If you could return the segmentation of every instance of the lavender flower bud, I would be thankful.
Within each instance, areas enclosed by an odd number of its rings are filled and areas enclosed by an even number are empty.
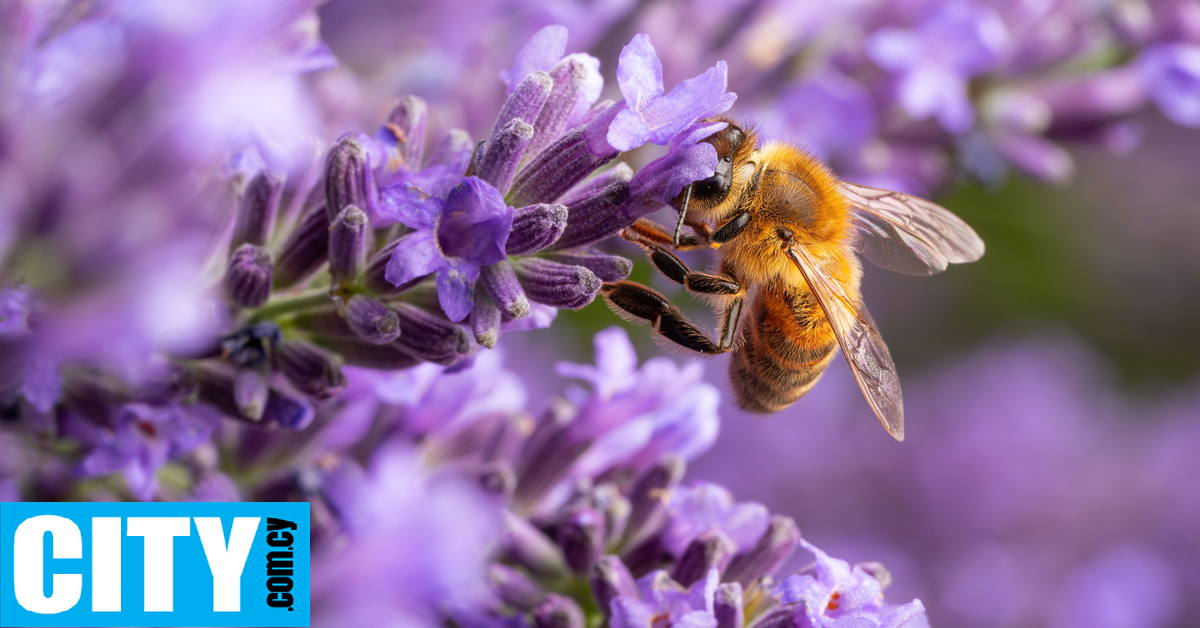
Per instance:
[[[357,295],[351,298],[346,308],[346,321],[351,329],[361,338],[373,344],[385,344],[396,340],[401,334],[400,324],[398,315],[381,302],[372,298]]]
[[[574,601],[566,597],[551,593],[533,612],[533,628],[585,628],[585,620],[582,611]]]
[[[579,99],[580,93],[587,75],[587,68],[577,60],[571,59],[559,63],[549,74],[554,85],[534,124],[538,131],[529,146],[530,153],[535,155],[561,135],[566,127]]]
[[[275,264],[274,287],[280,289],[291,287],[312,274],[327,260],[330,222],[324,207],[317,207],[306,215],[288,237],[282,246]]]
[[[715,595],[713,613],[718,622],[716,628],[742,628],[744,623],[743,600],[743,588],[738,582],[726,582],[719,585]]]
[[[558,308],[580,308],[592,301],[602,285],[601,280],[591,271],[584,267],[567,265],[540,258],[526,258],[514,263],[514,269],[524,291],[531,300]]]
[[[579,184],[562,197],[560,202],[569,205],[615,183],[630,181],[634,174],[633,170],[626,162],[618,162],[610,168]]]
[[[514,498],[515,503],[524,506],[533,506],[564,477],[576,459],[586,450],[589,442],[572,439],[567,429],[574,417],[574,408],[567,403],[551,405],[522,447],[517,469],[518,483]]]
[[[400,286],[396,286],[386,279],[386,269],[395,248],[403,242],[405,236],[403,235],[390,242],[369,258],[363,276],[363,285],[374,294],[382,296],[391,296],[402,292],[423,281],[425,277],[419,277]]]
[[[672,453],[647,470],[637,481],[630,493],[631,510],[625,533],[623,545],[629,546],[654,533],[660,528],[665,518],[670,492],[681,482],[686,466],[684,459]]]
[[[281,342],[276,351],[276,363],[279,370],[296,389],[309,396],[322,400],[335,398],[346,386],[347,382],[341,370],[340,360],[334,355],[308,341],[289,339]]]
[[[672,578],[685,587],[689,587],[697,581],[705,577],[709,570],[715,568],[720,572],[727,566],[737,548],[734,542],[726,535],[718,530],[706,530],[691,542],[677,561],[671,573]]]
[[[547,597],[547,592],[536,583],[516,570],[502,564],[496,563],[489,566],[488,577],[492,589],[502,601],[511,606],[521,610],[529,610],[541,603]]]
[[[503,105],[492,133],[493,138],[512,121],[517,119],[528,122],[536,121],[542,109],[554,86],[554,82],[546,72],[539,71],[531,74],[522,81],[509,96]]]
[[[344,208],[352,204],[363,209],[369,207],[369,195],[374,191],[370,189],[369,159],[365,148],[353,133],[342,136],[329,150],[326,161],[325,184],[327,218],[331,221],[335,220]]]
[[[233,233],[232,248],[236,249],[247,243],[261,246],[266,245],[273,229],[277,210],[279,205],[283,187],[283,181],[262,171],[249,183],[242,197]]]
[[[559,250],[592,243],[603,239],[615,234],[633,222],[626,220],[623,208],[630,198],[630,184],[626,181],[617,181],[608,186],[577,198],[568,204],[568,221],[563,233],[552,248]]]
[[[114,427],[114,410],[130,400],[128,394],[119,380],[103,373],[90,370],[82,370],[68,374],[64,379],[61,394],[62,404],[82,417],[97,425],[109,428]]]
[[[213,362],[201,362],[190,367],[198,385],[200,400],[215,407],[227,416],[264,427],[282,426],[293,429],[301,429],[309,424],[315,415],[311,406],[273,387],[269,389],[267,400],[260,419],[255,420],[242,414],[235,399],[236,374],[234,370],[226,365]]]
[[[354,280],[362,270],[365,264],[370,233],[370,223],[366,213],[356,206],[350,205],[342,210],[332,224],[330,230],[328,255],[331,272],[338,281],[346,282]]]
[[[224,282],[226,294],[232,302],[242,307],[257,308],[264,304],[271,294],[272,261],[270,253],[263,247],[252,244],[242,244],[230,258]]]
[[[527,521],[509,512],[504,512],[505,531],[502,543],[508,558],[540,577],[551,578],[560,578],[567,575],[567,567],[563,555],[555,544]]]
[[[723,579],[728,582],[737,582],[746,587],[761,577],[769,575],[781,566],[792,556],[801,538],[800,532],[794,521],[789,517],[778,515],[772,515],[767,529],[754,548],[738,555],[730,562]]]
[[[639,596],[637,586],[632,575],[620,558],[614,555],[607,555],[599,558],[592,569],[590,580],[593,595],[604,616],[606,622],[611,615],[611,601],[619,596],[634,597]]]
[[[479,279],[481,285],[498,309],[506,316],[510,318],[521,318],[529,314],[529,303],[515,272],[511,264],[507,260],[482,267]]]
[[[347,365],[379,370],[397,370],[406,369],[421,363],[422,360],[398,348],[395,344],[379,345],[357,339],[340,337],[318,337],[313,338],[314,342],[327,349],[339,355]]]
[[[661,534],[656,534],[624,553],[623,560],[633,575],[641,576],[654,570],[664,568],[673,562],[674,558],[663,544]]]
[[[239,369],[236,374],[233,386],[233,393],[234,401],[241,415],[255,421],[261,420],[269,396],[269,387],[265,373],[257,369]]]
[[[426,138],[427,104],[421,98],[411,95],[397,99],[383,126],[396,137],[398,147],[408,169],[419,170],[422,162]]]
[[[394,304],[394,309],[400,320],[401,336],[392,344],[399,349],[423,360],[449,366],[454,364],[470,351],[470,338],[463,328],[412,305],[404,303]]]
[[[578,508],[568,514],[566,520],[558,528],[558,542],[568,565],[577,575],[585,575],[589,573],[593,565],[603,552],[605,544],[605,518],[600,512],[592,508]]]
[[[503,503],[507,503],[511,498],[516,482],[515,474],[507,462],[499,461],[483,465],[476,470],[475,474],[481,488],[489,495],[500,498]]]
[[[614,151],[598,156],[592,152],[585,136],[585,127],[576,127],[537,154],[528,165],[519,172],[515,179],[509,195],[516,206],[523,206],[538,203],[553,202],[599,167],[613,159],[618,153]]]
[[[623,533],[631,510],[630,502],[613,483],[605,483],[596,487],[593,493],[596,507],[604,513],[605,519],[606,536],[611,539],[619,539]]]
[[[629,259],[618,256],[595,253],[557,253],[546,256],[546,259],[565,264],[584,267],[592,271],[602,281],[611,282],[626,278],[632,270],[633,264]]]
[[[511,185],[517,167],[534,133],[534,127],[520,119],[514,119],[492,136],[483,159],[475,168],[475,176],[493,185],[502,195],[506,194]]]
[[[568,217],[567,207],[561,205],[538,204],[515,209],[512,229],[506,244],[506,254],[511,255],[524,255],[534,253],[553,244],[561,235],[567,223]]]
[[[499,328],[501,321],[501,314],[485,290],[476,290],[474,296],[474,304],[469,316],[469,322],[474,336],[477,343],[489,349],[494,347],[498,339]]]

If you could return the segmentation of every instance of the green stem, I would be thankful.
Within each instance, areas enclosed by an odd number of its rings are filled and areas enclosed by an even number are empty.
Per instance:
[[[252,321],[259,321],[276,318],[282,315],[332,305],[328,288],[318,288],[294,295],[270,301],[256,311],[252,317]]]

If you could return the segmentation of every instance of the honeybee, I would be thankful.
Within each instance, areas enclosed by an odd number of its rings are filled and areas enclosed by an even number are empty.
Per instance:
[[[631,281],[606,282],[600,291],[611,308],[625,319],[638,324],[650,322],[657,338],[692,351],[710,355],[731,352],[730,377],[740,406],[749,412],[768,413],[785,409],[806,394],[819,379],[839,346],[860,388],[881,423],[896,440],[904,440],[902,391],[892,358],[862,300],[860,290],[862,268],[854,252],[882,267],[905,274],[926,275],[944,271],[948,263],[974,262],[984,254],[984,243],[966,223],[944,208],[917,197],[840,181],[820,160],[797,146],[769,140],[759,149],[757,132],[722,117],[727,126],[703,141],[714,145],[719,161],[714,176],[689,184],[671,204],[681,212],[674,233],[643,218],[623,231],[621,236],[645,249],[651,262],[667,278],[712,301],[721,321],[718,337],[711,339],[660,292]],[[673,251],[710,247],[719,251],[717,273],[694,272]],[[694,232],[680,234],[684,223]]]

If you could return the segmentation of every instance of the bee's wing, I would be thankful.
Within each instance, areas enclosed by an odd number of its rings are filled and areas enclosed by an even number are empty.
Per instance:
[[[800,244],[787,249],[787,254],[803,275],[830,323],[843,353],[860,388],[876,415],[890,434],[899,441],[904,439],[902,392],[894,363],[887,348],[867,310],[848,295],[842,284],[828,274],[822,265]]]
[[[865,258],[884,268],[910,275],[928,275],[943,271],[949,263],[973,262],[984,254],[984,243],[968,225],[948,210],[926,200],[906,194],[868,187],[841,181],[840,192],[855,207],[852,216],[858,231],[857,249]]]

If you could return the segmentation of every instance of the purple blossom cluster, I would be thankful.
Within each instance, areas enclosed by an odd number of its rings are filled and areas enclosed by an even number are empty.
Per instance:
[[[770,135],[800,140],[850,181],[924,194],[963,176],[998,184],[1010,169],[1040,180],[1059,182],[1071,176],[1075,165],[1067,148],[1084,142],[1119,152],[1131,151],[1141,136],[1135,113],[1153,107],[1179,126],[1200,127],[1200,10],[1189,0],[1094,2],[1079,0],[1017,4],[993,0],[955,2],[896,0],[839,3],[834,6],[780,1],[572,3],[483,3],[475,10],[514,33],[548,23],[566,24],[587,50],[614,50],[633,32],[644,32],[656,41],[668,68],[683,75],[718,58],[727,61],[731,85],[740,96],[741,114]],[[447,50],[426,50],[413,41],[403,62],[413,66],[438,63],[453,76],[455,64],[513,46],[512,39],[495,35],[481,43],[449,38],[450,64],[445,64]],[[339,42],[371,20],[386,21],[396,16],[384,5],[373,5],[349,12],[328,8],[331,41]],[[422,85],[434,92],[444,90],[460,98],[480,98],[478,92],[464,93],[449,79]],[[373,50],[368,41],[350,48],[349,63],[364,65],[354,53]],[[392,73],[402,83],[420,72]],[[427,8],[426,17],[436,23],[436,10]]]
[[[335,62],[315,34],[312,11],[288,4],[240,16],[250,24],[219,39],[229,50],[202,48],[234,8],[215,4],[210,15],[116,3],[111,10],[71,10],[12,4],[12,48],[0,172],[17,184],[3,200],[6,225],[0,291],[0,382],[7,406],[37,432],[79,444],[78,472],[89,477],[123,471],[130,495],[149,500],[159,493],[158,472],[168,460],[182,460],[208,441],[222,416],[259,430],[302,430],[349,386],[345,365],[395,371],[426,363],[468,370],[480,349],[494,347],[501,329],[545,328],[561,308],[582,308],[594,299],[602,283],[626,277],[631,261],[589,248],[676,196],[684,185],[715,171],[715,149],[697,141],[719,126],[701,121],[731,106],[723,64],[665,94],[658,58],[645,35],[637,36],[621,55],[619,81],[628,99],[597,102],[603,85],[596,57],[566,53],[566,28],[550,26],[536,34],[503,77],[509,92],[488,138],[475,144],[464,130],[448,130],[425,155],[429,105],[413,95],[397,99],[375,133],[348,132],[326,148],[282,135],[319,131],[314,125],[257,125],[256,112],[193,111],[209,95],[178,87],[179,107],[145,116],[139,108],[190,62],[198,65],[189,80],[215,83],[222,101],[263,96],[243,83],[271,80],[300,90],[298,75]],[[649,142],[671,146],[666,155],[636,174],[624,163],[599,171],[620,154]],[[220,72],[193,58],[202,49],[218,63],[241,54],[257,63],[247,76]],[[199,146],[186,135],[196,130],[175,120],[202,114],[212,131]],[[73,65],[106,54],[112,67],[83,79]],[[130,60],[152,54],[169,58],[144,68]],[[196,32],[174,33],[183,20]],[[104,165],[110,157],[128,173]]]
[[[605,620],[612,628],[695,627],[927,626],[920,600],[898,607],[884,602],[883,591],[891,579],[880,564],[849,565],[804,542],[794,522],[755,503],[738,503],[724,487],[704,482],[682,482],[687,461],[707,450],[716,438],[718,394],[692,364],[683,369],[660,357],[639,365],[625,332],[615,328],[597,335],[595,365],[559,363],[561,373],[589,381],[588,389],[574,388],[535,419],[527,413],[522,381],[503,367],[499,351],[482,354],[473,369],[453,374],[428,364],[402,372],[352,371],[353,385],[336,405],[321,412],[307,438],[291,437],[273,443],[261,456],[295,460],[264,483],[256,497],[310,499],[319,531],[314,587],[317,624],[373,625],[401,620],[424,626],[450,621],[471,626],[551,626],[581,628]],[[801,544],[816,556],[816,564],[776,583],[771,578]]]

